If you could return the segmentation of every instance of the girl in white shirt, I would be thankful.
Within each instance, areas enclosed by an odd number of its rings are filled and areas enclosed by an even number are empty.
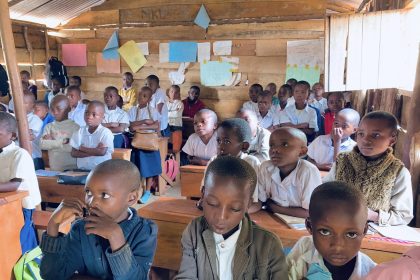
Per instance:
[[[184,106],[181,100],[180,93],[180,87],[177,85],[172,85],[169,90],[168,95],[168,101],[167,105],[168,105],[169,127],[172,133],[173,132],[178,130],[182,130],[182,115],[184,108]]]

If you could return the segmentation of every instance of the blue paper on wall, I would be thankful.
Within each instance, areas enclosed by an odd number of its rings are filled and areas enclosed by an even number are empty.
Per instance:
[[[196,62],[197,60],[197,43],[195,42],[170,42],[169,45],[169,62],[176,62],[180,63],[185,62]]]
[[[118,50],[119,46],[118,39],[118,33],[119,32],[115,31],[110,38],[107,44],[103,50],[102,55],[104,59],[119,59],[119,55]]]
[[[207,86],[221,86],[223,85],[232,78],[232,69],[233,67],[231,63],[226,62],[212,61],[207,62],[200,64],[200,70],[201,84]]]
[[[208,14],[206,10],[204,5],[202,4],[200,9],[194,21],[194,23],[203,28],[203,29],[207,29],[209,25],[210,21],[209,15]]]

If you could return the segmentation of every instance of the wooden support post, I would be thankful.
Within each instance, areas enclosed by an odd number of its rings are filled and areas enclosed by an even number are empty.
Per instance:
[[[12,94],[14,101],[14,106],[16,118],[18,122],[19,143],[21,147],[25,149],[31,154],[31,145],[29,137],[29,133],[27,117],[23,102],[23,92],[16,56],[16,52],[10,17],[8,2],[7,0],[0,0],[0,35],[3,48],[3,53],[8,72],[12,90]]]

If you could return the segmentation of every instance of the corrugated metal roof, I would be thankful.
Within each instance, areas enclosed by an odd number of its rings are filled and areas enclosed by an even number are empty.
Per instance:
[[[9,5],[10,15],[12,19],[34,22],[47,25],[49,27],[55,27],[62,24],[88,10],[92,7],[102,4],[106,0],[9,0]]]

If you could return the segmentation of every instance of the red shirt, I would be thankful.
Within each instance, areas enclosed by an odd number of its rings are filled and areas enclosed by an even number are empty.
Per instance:
[[[335,118],[335,114],[330,112],[326,112],[324,115],[324,131],[325,135],[330,134],[333,127],[334,122]]]
[[[205,104],[201,101],[198,98],[195,103],[191,105],[188,101],[188,98],[187,98],[183,100],[182,100],[184,107],[183,113],[183,117],[187,117],[194,118],[194,115],[200,110],[205,108]]]

